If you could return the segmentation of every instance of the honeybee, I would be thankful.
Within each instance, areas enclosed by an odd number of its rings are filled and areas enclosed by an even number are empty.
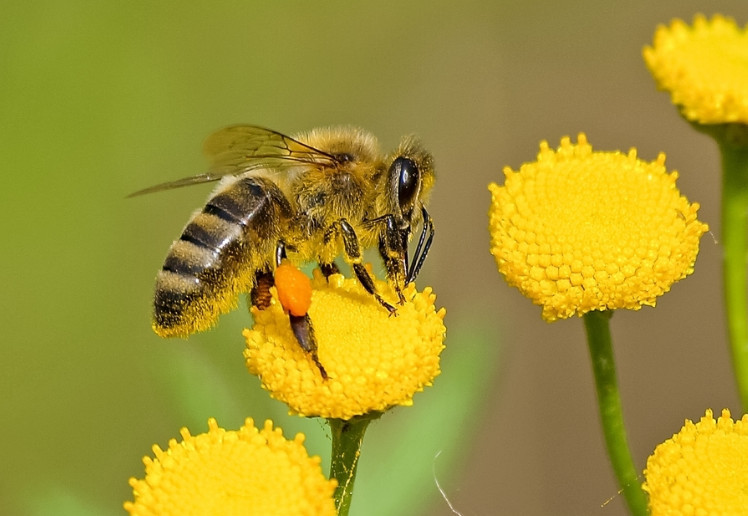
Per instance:
[[[234,125],[208,136],[203,149],[210,163],[207,173],[157,185],[134,193],[130,196],[220,180],[204,207],[193,215],[178,239],[172,243],[161,270],[157,274],[154,300],[153,329],[160,337],[185,337],[213,326],[220,315],[237,307],[239,293],[250,293],[251,303],[261,309],[269,307],[274,270],[285,258],[296,264],[315,261],[326,276],[339,272],[334,260],[342,254],[365,289],[391,314],[397,309],[378,294],[371,276],[363,263],[363,249],[377,246],[385,266],[387,278],[403,303],[402,289],[417,277],[434,238],[434,228],[426,206],[434,181],[433,157],[413,137],[405,137],[394,152],[382,155],[374,135],[353,127],[319,128],[290,137],[268,129],[247,125]],[[317,358],[313,330],[308,314],[288,314],[299,345],[309,353],[325,378],[327,374]],[[408,257],[408,244],[417,225],[423,227],[411,262]]]

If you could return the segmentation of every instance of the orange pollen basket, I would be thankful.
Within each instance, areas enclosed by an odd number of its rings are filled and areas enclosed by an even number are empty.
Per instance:
[[[294,316],[303,316],[307,314],[311,304],[312,291],[311,282],[308,276],[287,260],[283,260],[283,262],[276,268],[274,277],[275,285],[278,293],[278,297],[284,310]]]

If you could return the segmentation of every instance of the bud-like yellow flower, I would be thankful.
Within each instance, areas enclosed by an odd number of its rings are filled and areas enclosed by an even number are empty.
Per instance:
[[[698,203],[690,204],[675,186],[678,172],[666,173],[664,153],[653,162],[639,160],[634,148],[627,154],[616,152],[594,152],[582,133],[575,146],[566,136],[556,152],[542,141],[536,162],[523,164],[519,170],[504,169],[505,185],[491,184],[492,201],[489,213],[491,252],[507,282],[543,308],[542,317],[548,321],[587,313],[592,310],[637,309],[644,305],[655,305],[657,297],[668,291],[671,285],[691,273],[698,251],[700,237],[709,227],[697,220]]]
[[[698,514],[709,515],[736,515],[747,514],[748,508],[748,414],[736,422],[731,419],[729,410],[725,409],[716,421],[711,410],[707,410],[705,416],[695,424],[688,419],[680,432],[658,446],[648,460],[645,472],[646,480],[642,488],[650,494],[650,507],[652,516]]]
[[[336,512],[333,496],[337,481],[326,479],[321,470],[319,457],[309,457],[303,445],[304,435],[299,433],[294,440],[284,439],[280,428],[273,428],[272,421],[266,421],[262,430],[258,430],[250,418],[237,432],[221,429],[214,419],[209,419],[209,432],[194,436],[185,428],[181,429],[182,442],[171,440],[166,451],[155,444],[153,448],[155,458],[145,457],[146,475],[144,480],[130,479],[134,494],[134,502],[125,502],[124,507],[133,516],[241,515],[246,516],[301,515],[314,516],[321,515],[334,516]]]
[[[702,15],[697,15],[691,27],[681,20],[673,20],[669,27],[659,26],[655,34],[653,45],[644,49],[644,58],[660,89],[670,92],[673,104],[677,105],[686,119],[703,124],[739,123],[748,124],[748,33],[745,28],[738,28],[734,20],[716,14],[710,21]]]

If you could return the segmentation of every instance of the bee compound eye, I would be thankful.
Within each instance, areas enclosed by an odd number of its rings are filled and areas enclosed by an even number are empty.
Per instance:
[[[400,207],[403,212],[408,211],[413,205],[419,189],[420,177],[420,172],[415,162],[408,158],[401,156],[395,159],[391,167],[391,172],[398,175],[398,199]]]

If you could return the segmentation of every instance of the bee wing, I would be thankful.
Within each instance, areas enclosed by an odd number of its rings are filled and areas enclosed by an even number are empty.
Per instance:
[[[281,133],[261,127],[246,125],[234,125],[215,132],[206,139],[203,149],[211,163],[210,172],[219,173],[223,175],[242,172],[250,168],[256,168],[256,162],[270,168],[284,168],[298,163],[319,164],[333,164],[336,159],[332,156]]]
[[[262,168],[281,173],[290,167],[301,164],[334,165],[337,161],[335,157],[276,131],[249,125],[233,125],[220,130],[209,136],[204,143],[203,150],[210,162],[208,172],[174,181],[163,183],[134,192],[127,197],[131,197],[158,191],[215,181],[227,175],[235,175]]]

